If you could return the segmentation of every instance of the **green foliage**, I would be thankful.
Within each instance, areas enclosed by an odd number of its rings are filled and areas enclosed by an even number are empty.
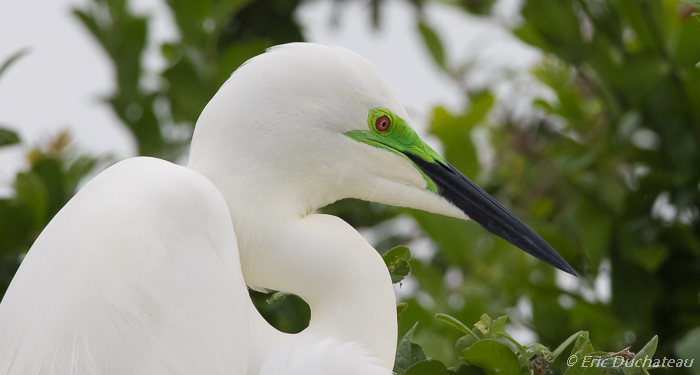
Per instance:
[[[468,334],[472,338],[479,340],[479,336],[477,335],[470,329],[458,320],[448,315],[444,314],[436,314],[436,318],[445,322],[449,324],[463,332]]]
[[[694,329],[689,332],[680,340],[675,344],[675,352],[678,358],[688,361],[694,361],[694,363],[700,363],[700,327]],[[700,371],[696,367],[691,370],[694,375],[700,372]]]
[[[443,314],[437,318],[449,323],[460,331],[469,333],[460,338],[455,345],[461,355],[456,366],[448,368],[440,361],[426,357],[420,345],[412,341],[417,324],[413,326],[402,339],[399,344],[394,372],[400,375],[458,375],[462,374],[515,375],[545,374],[554,372],[569,375],[592,374],[602,374],[607,371],[622,372],[626,375],[647,374],[647,370],[655,367],[645,359],[654,357],[658,340],[655,335],[636,355],[626,349],[616,352],[600,352],[593,349],[588,332],[580,331],[566,339],[553,353],[544,346],[538,343],[523,346],[502,330],[507,320],[506,315],[494,320],[485,313],[475,325],[476,329],[472,330],[455,318]],[[568,347],[573,347],[566,360],[560,357]]]
[[[411,272],[409,261],[411,257],[410,250],[404,246],[398,246],[383,254],[382,257],[391,275],[392,283],[399,283]]]
[[[399,302],[401,303],[397,303],[397,318],[400,319],[401,317],[402,312],[406,310],[408,308],[408,304],[404,302]]]
[[[18,173],[14,183],[14,197],[0,199],[0,268],[0,297],[1,299],[22,259],[40,232],[53,217],[76,192],[80,181],[102,163],[108,160],[80,154],[68,146],[70,141],[67,133],[62,133],[44,149],[36,148],[29,152],[28,159],[30,166],[28,170]],[[9,140],[15,141],[7,144],[14,144],[18,142],[17,134],[7,132]]]
[[[681,1],[692,6],[696,8],[700,8],[700,1],[698,0],[679,0]]]
[[[680,0],[696,8],[700,8],[700,1],[696,0]],[[692,16],[696,18],[699,22],[700,20],[700,13],[693,13]],[[700,69],[700,62],[698,62],[695,66]]]
[[[262,292],[251,290],[249,292],[253,303],[264,319],[281,331],[287,333],[298,333],[305,329],[309,324],[311,316],[311,311],[307,303],[301,298],[293,294],[278,292]]]
[[[431,296],[430,303],[412,297],[402,316],[400,331],[404,332],[419,320],[423,329],[416,332],[416,340],[425,344],[426,354],[453,366],[455,352],[446,342],[459,342],[459,351],[472,344],[468,335],[461,339],[428,318],[437,313],[447,313],[462,321],[475,321],[482,312],[502,315],[508,307],[525,300],[532,308],[532,318],[514,317],[532,328],[543,344],[552,346],[565,340],[569,332],[588,330],[601,348],[610,349],[650,340],[657,332],[660,336],[659,355],[671,357],[675,341],[700,324],[700,308],[697,297],[700,286],[700,225],[698,221],[700,169],[700,72],[695,67],[700,57],[700,23],[690,16],[692,10],[673,1],[528,1],[523,2],[522,21],[513,34],[545,55],[532,74],[555,94],[555,100],[533,100],[542,116],[529,125],[507,115],[494,118],[487,115],[500,110],[489,91],[466,92],[467,106],[453,113],[437,106],[430,122],[430,131],[444,143],[444,157],[527,223],[565,257],[579,273],[579,289],[561,289],[552,270],[472,224],[421,212],[407,211],[437,247],[437,254],[430,260],[411,260],[412,276],[419,284],[419,292]],[[424,30],[421,36],[435,63],[461,86],[466,72],[444,66],[435,46],[441,45],[438,34]],[[611,268],[612,297],[609,301],[590,296],[602,268]],[[473,140],[477,132],[484,134],[493,148],[493,167],[487,169]],[[442,275],[456,271],[465,281],[450,291]],[[658,213],[659,201],[667,201],[671,213],[664,217]]]
[[[22,49],[9,57],[9,58],[0,65],[0,77],[8,70],[11,65],[12,65],[18,60],[29,52],[27,49]]]
[[[13,145],[20,143],[20,139],[18,134],[17,133],[13,131],[8,129],[0,128],[0,147],[8,146]]]
[[[298,28],[292,19],[292,12],[298,3],[275,0],[256,1],[246,0],[206,0],[202,1],[170,0],[166,2],[173,14],[182,38],[174,43],[160,45],[160,50],[168,65],[164,72],[146,72],[142,60],[150,19],[132,14],[126,0],[93,0],[86,8],[75,10],[75,14],[108,54],[116,70],[117,90],[107,98],[113,110],[136,138],[140,154],[174,160],[181,156],[189,142],[195,122],[204,107],[221,85],[237,67],[250,58],[263,52],[275,43],[300,40]],[[155,87],[146,87],[142,81],[155,73],[159,76]],[[250,24],[250,19],[259,19],[261,24],[254,26]]]
[[[422,348],[417,344],[413,342],[413,335],[418,324],[417,322],[403,337],[398,343],[396,356],[393,371],[399,375],[404,375],[409,368],[418,363],[426,360],[426,357]]]
[[[448,375],[449,373],[447,369],[443,363],[439,361],[435,360],[424,360],[413,365],[403,374],[408,375]]]
[[[494,375],[498,374],[509,375],[516,375],[520,373],[520,366],[516,356],[506,345],[494,340],[484,339],[475,343],[468,348],[464,350],[463,354],[465,361],[483,369],[487,375]]]
[[[444,48],[439,37],[433,29],[425,20],[419,20],[418,25],[418,30],[422,38],[424,43],[428,49],[433,59],[439,67],[445,69],[446,59]]]

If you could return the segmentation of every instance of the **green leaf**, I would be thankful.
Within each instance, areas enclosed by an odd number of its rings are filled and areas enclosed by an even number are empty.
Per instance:
[[[33,224],[35,220],[35,215],[32,208],[22,204],[18,204],[14,199],[0,199],[0,239],[0,263],[2,263],[2,258],[9,253],[16,252],[17,250],[26,251],[26,239],[29,233],[33,231]],[[5,292],[0,286],[0,296]]]
[[[179,46],[175,44],[169,43],[165,43],[161,45],[161,54],[164,59],[169,63],[174,63],[181,55],[181,51]]]
[[[267,303],[270,304],[278,300],[281,300],[290,295],[292,295],[290,293],[282,292],[278,292],[280,291],[276,292],[271,296],[271,297],[267,299]]]
[[[195,63],[203,58],[196,51],[178,60],[175,64],[169,67],[162,75],[169,85],[168,96],[172,103],[174,120],[179,121],[185,121],[194,123],[204,107],[215,91],[207,85],[203,85]]]
[[[590,343],[589,335],[589,331],[583,331],[576,340],[573,348],[572,353],[583,350],[586,347],[587,343]]]
[[[433,359],[429,359],[417,363],[410,367],[405,373],[405,375],[449,375],[448,371],[445,365],[441,362]]]
[[[404,246],[397,246],[385,253],[382,257],[391,275],[392,283],[397,283],[401,281],[410,273],[411,269],[409,262],[411,258],[410,250]]]
[[[455,367],[448,369],[448,373],[452,375],[486,375],[483,369],[473,365],[468,365],[462,364],[458,367]]]
[[[494,320],[487,314],[483,314],[480,319],[481,320],[474,325],[482,332],[486,338],[494,339],[499,331],[500,332],[507,320],[507,316],[502,316]]]
[[[472,132],[476,126],[484,121],[495,102],[494,96],[488,93],[471,96],[471,104],[465,113],[456,115],[442,107],[434,108],[431,116],[430,131],[441,140],[445,147],[444,156],[447,160],[468,177],[473,178],[480,172],[479,156],[472,140]]]
[[[491,338],[495,338],[498,333],[500,333],[505,324],[507,320],[507,316],[501,316],[494,320],[490,331],[489,334]]]
[[[211,11],[211,1],[170,0],[166,2],[172,11],[176,24],[180,30],[185,43],[193,46],[204,45],[207,40],[207,34],[205,30],[204,24],[208,17]],[[220,25],[214,24],[214,30]],[[217,22],[213,18],[210,22]],[[226,16],[225,14],[219,16]]]
[[[463,352],[464,357],[468,362],[481,368],[485,371],[487,375],[520,375],[520,365],[517,357],[508,346],[494,340],[486,339],[475,343],[468,349]]]
[[[474,332],[461,322],[455,318],[446,314],[436,314],[436,318],[445,322],[451,325],[461,331],[468,334],[472,335],[476,340],[482,339],[478,336]]]
[[[397,319],[400,319],[401,315],[401,313],[407,309],[408,307],[408,303],[404,302],[400,302],[402,303],[397,303]]]
[[[582,199],[579,203],[577,209],[577,217],[579,237],[580,242],[587,256],[590,260],[590,264],[597,267],[601,260],[605,255],[611,241],[612,225],[612,217],[595,206],[590,200]]]
[[[479,340],[479,339],[472,335],[466,335],[461,337],[460,337],[455,344],[455,348],[458,353],[462,353],[462,352],[470,347]]]
[[[482,334],[482,335],[486,336],[488,329],[487,324],[486,326],[482,320],[481,320],[476,323],[475,322],[475,326]]]
[[[568,338],[553,351],[552,354],[551,360],[554,361],[564,350],[581,336],[585,334],[587,335],[587,331],[579,331]]]
[[[658,344],[658,336],[654,336],[635,356],[636,359],[642,358],[645,356],[647,356],[651,358],[654,354],[657,348]]]
[[[623,244],[621,253],[625,258],[634,262],[648,271],[654,273],[669,256],[669,249],[664,246],[650,246],[646,247],[632,246],[624,246]]]
[[[588,332],[584,331],[577,337],[570,359],[574,359],[574,363],[572,363],[564,373],[566,375],[580,375],[584,374],[589,375],[594,375],[601,374],[606,368],[598,368],[584,367],[584,358],[593,354],[594,352],[591,342],[590,343]],[[569,365],[568,361],[566,365]]]
[[[482,314],[482,315],[479,322],[478,321],[476,325],[481,331],[485,336],[490,331],[493,325],[493,321],[490,316],[486,314]]]
[[[216,18],[217,24],[221,24],[230,19],[232,14],[238,11],[245,6],[252,2],[252,0],[225,0],[223,1],[218,1],[213,3],[212,16]]]
[[[16,201],[31,208],[33,215],[33,227],[39,230],[47,213],[49,205],[49,193],[41,177],[36,172],[18,173],[15,181]]]
[[[528,370],[531,369],[531,365],[529,359],[529,357],[525,348],[518,342],[507,333],[505,332],[500,332],[501,331],[497,332],[497,336],[498,335],[505,338],[513,344],[515,345],[520,355],[525,363],[527,364]]]
[[[11,130],[4,128],[0,128],[0,147],[18,144],[20,141],[19,135],[15,132]]]
[[[264,53],[266,49],[272,46],[271,42],[267,40],[255,40],[247,43],[241,42],[234,44],[223,53],[219,60],[219,66],[218,83],[219,85],[226,81],[236,69],[246,61],[255,56]]]
[[[418,21],[418,29],[424,43],[428,49],[433,59],[441,68],[445,69],[445,52],[442,44],[439,37],[432,27],[423,20]]]
[[[684,3],[688,4],[696,8],[700,8],[700,0],[678,0]]]
[[[536,342],[525,347],[526,357],[531,358],[534,356],[542,356],[551,359],[552,357],[552,352],[545,346]]]
[[[78,185],[81,180],[94,170],[97,165],[98,161],[97,159],[87,156],[80,156],[72,162],[65,172],[65,191],[69,194],[75,194]]]
[[[418,323],[416,323],[404,336],[399,343],[397,347],[395,362],[393,370],[396,374],[403,375],[413,364],[426,360],[426,357],[420,345],[412,342],[414,333]]]
[[[36,174],[43,182],[48,200],[48,204],[47,219],[49,219],[60,210],[70,197],[66,194],[65,187],[65,175],[63,169],[63,160],[59,157],[53,155],[45,154],[37,159],[33,163],[31,174]]]
[[[674,350],[677,356],[682,359],[688,361],[692,361],[695,363],[700,363],[700,327],[694,329],[689,332],[680,340],[675,344]],[[699,369],[693,372],[698,373]]]
[[[651,368],[651,364],[653,356],[656,350],[658,343],[658,336],[654,336],[634,357],[631,361],[637,365],[638,362],[639,366],[628,367],[624,366],[622,369],[625,375],[635,375],[647,373],[644,370]],[[648,366],[644,366],[644,362],[649,359]]]
[[[30,50],[25,48],[17,52],[8,58],[0,67],[0,76],[2,76],[5,71],[14,63],[29,52],[29,51]]]

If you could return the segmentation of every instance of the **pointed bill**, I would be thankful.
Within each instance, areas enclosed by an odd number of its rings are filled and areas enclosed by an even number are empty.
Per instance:
[[[445,160],[423,141],[419,137],[402,118],[383,108],[376,108],[369,112],[367,122],[368,130],[354,130],[344,134],[357,141],[398,154],[412,163],[426,181],[425,189],[439,195],[470,218],[483,226],[487,230],[537,258],[565,272],[577,276],[572,267],[545,241],[524,223]]]
[[[437,186],[438,194],[460,209],[471,219],[482,225],[487,230],[535,257],[571,275],[578,276],[573,269],[549,244],[524,223],[450,164],[445,161],[431,162],[405,151],[404,154]]]

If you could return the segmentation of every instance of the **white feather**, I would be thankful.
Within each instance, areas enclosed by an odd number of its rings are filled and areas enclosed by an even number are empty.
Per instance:
[[[465,217],[458,209],[425,188],[425,180],[411,163],[393,153],[351,140],[344,132],[366,129],[368,110],[385,107],[408,121],[408,117],[379,73],[367,60],[345,49],[311,44],[293,44],[274,49],[248,62],[234,74],[207,105],[195,128],[188,168],[149,158],[136,158],[115,164],[86,185],[53,219],[33,244],[0,305],[0,375],[106,375],[171,374],[282,375],[389,375],[393,363],[397,333],[395,299],[389,274],[380,256],[351,226],[336,217],[308,213],[335,200],[351,197],[428,210],[457,217]],[[243,279],[253,287],[294,293],[307,300],[313,315],[309,327],[296,336],[275,331],[257,312],[248,296]]]
[[[274,348],[271,353],[265,360],[259,375],[383,375],[393,375],[392,371],[382,367],[379,360],[371,356],[368,349],[358,342],[345,342],[332,338],[327,338],[322,340],[306,339],[292,345],[282,345]]]
[[[54,374],[58,375],[79,374],[123,375],[130,374],[246,374],[248,358],[248,322],[242,318],[248,314],[247,293],[241,274],[235,237],[224,199],[211,182],[192,170],[154,158],[133,158],[114,165],[89,182],[56,216],[43,231],[25,258],[0,306],[0,375]]]

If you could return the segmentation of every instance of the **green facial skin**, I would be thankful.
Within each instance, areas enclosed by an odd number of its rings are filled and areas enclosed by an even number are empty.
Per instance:
[[[395,115],[389,110],[381,108],[377,108],[370,111],[368,117],[368,124],[369,130],[354,130],[344,134],[359,142],[365,143],[369,145],[387,150],[401,156],[412,164],[421,173],[427,184],[427,190],[438,193],[436,184],[419,169],[403,152],[408,152],[430,162],[435,163],[439,162],[444,163],[444,159],[420,139],[413,129],[411,129],[403,119]],[[376,127],[376,120],[383,116],[387,116],[391,121],[389,129],[385,131],[379,131]]]

